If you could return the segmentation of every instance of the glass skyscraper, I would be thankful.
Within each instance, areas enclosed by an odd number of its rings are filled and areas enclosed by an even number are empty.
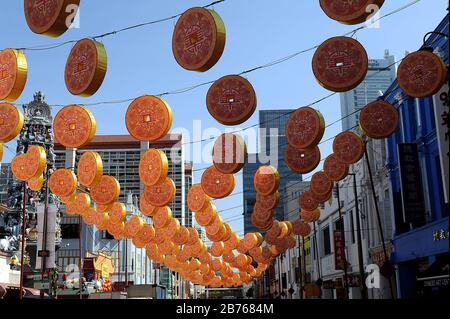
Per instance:
[[[283,110],[261,110],[259,113],[259,154],[249,154],[247,161],[244,166],[243,171],[243,179],[244,223],[244,228],[245,232],[252,232],[257,230],[252,224],[251,219],[251,215],[256,198],[256,193],[253,184],[253,176],[259,166],[269,164],[277,168],[280,175],[280,185],[279,190],[281,198],[274,217],[279,220],[284,220],[284,199],[286,192],[286,186],[290,181],[302,181],[302,176],[291,171],[284,162],[284,150],[287,144],[285,133],[285,128],[287,121],[294,110],[285,109]]]
[[[359,125],[359,112],[352,114],[354,113],[362,108],[367,104],[375,100],[382,95],[396,78],[395,61],[394,56],[390,55],[389,50],[386,49],[384,59],[369,59],[368,72],[366,78],[358,87],[350,91],[340,94],[341,106],[341,113],[343,118],[342,123],[342,128],[344,131],[353,129],[355,126]]]

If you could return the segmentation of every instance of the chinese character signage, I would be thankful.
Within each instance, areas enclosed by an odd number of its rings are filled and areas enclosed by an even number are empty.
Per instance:
[[[335,230],[334,233],[334,247],[335,265],[335,269],[338,270],[344,270],[345,260],[344,239],[343,233],[339,230]]]
[[[449,93],[448,78],[446,83],[437,94],[433,97],[435,118],[437,135],[439,149],[442,178],[445,202],[448,203],[449,201],[449,187],[448,183],[449,179],[449,131],[450,125],[449,112]]]
[[[398,151],[401,185],[401,189],[403,209],[403,215],[405,223],[411,223],[415,226],[423,225],[426,222],[425,217],[425,209],[422,185],[421,171],[419,161],[417,144],[411,144],[398,144]]]
[[[360,287],[362,282],[361,280],[361,276],[358,274],[348,274],[347,277],[347,287]]]

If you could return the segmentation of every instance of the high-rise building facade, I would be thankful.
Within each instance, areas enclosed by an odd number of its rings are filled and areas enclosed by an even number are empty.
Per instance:
[[[359,110],[369,103],[379,98],[389,87],[396,77],[395,60],[394,56],[390,55],[389,50],[385,50],[385,55],[383,59],[369,59],[368,72],[365,80],[356,88],[350,91],[340,94],[342,121],[342,129],[345,131],[355,128],[359,122]]]

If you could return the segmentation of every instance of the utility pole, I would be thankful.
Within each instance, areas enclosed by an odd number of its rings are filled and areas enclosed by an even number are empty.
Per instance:
[[[125,287],[127,290],[128,286],[128,239],[125,239]]]
[[[320,263],[320,259],[318,247],[316,232],[316,224],[314,221],[313,225],[314,235],[314,240],[316,255],[317,269],[318,275],[318,279],[322,278],[321,277]]]
[[[48,219],[47,221],[48,215],[48,204],[49,190],[48,179],[49,175],[48,168],[46,168],[46,172],[44,176],[47,176],[47,180],[45,183],[45,200],[43,226],[42,250],[45,251],[47,250],[47,243]],[[44,255],[41,259],[41,273],[43,279],[46,269],[46,254],[44,254]],[[44,290],[40,290],[40,298],[43,299],[44,297]],[[49,294],[51,297],[52,288],[51,290],[51,286],[49,290]]]
[[[24,182],[23,185],[23,219],[22,228],[21,249],[21,262],[20,283],[20,287],[19,298],[22,299],[23,297],[23,292],[24,270],[24,261],[25,247],[26,227],[27,220],[26,203],[26,194],[27,192],[26,187],[26,182]]]
[[[368,154],[367,149],[367,142],[364,150],[365,152],[365,156],[367,164],[371,187],[372,195],[375,207],[376,214],[380,238],[382,245],[385,262],[388,266],[389,267],[390,266],[389,259],[385,242],[383,227],[382,226],[380,214],[375,189],[372,172]],[[394,291],[394,290],[392,282],[391,277],[388,278],[390,288],[391,298],[395,300]]]
[[[279,290],[280,300],[282,295],[281,294],[283,289],[282,286],[282,271],[281,267],[282,269],[283,254],[280,254],[279,263],[279,286],[280,292]]]
[[[301,250],[301,246],[300,235],[297,235],[298,241],[298,252],[299,276],[299,298],[302,299],[303,299],[303,276],[302,267]]]
[[[349,175],[353,176],[354,199],[355,203],[356,220],[357,228],[357,237],[358,259],[359,269],[361,280],[361,289],[362,299],[367,299],[367,288],[365,284],[365,273],[363,259],[362,240],[361,235],[361,231],[360,216],[358,199],[357,192],[356,173],[349,173]]]
[[[83,271],[82,268],[83,267],[82,260],[82,219],[80,214],[79,216],[79,253],[80,257],[79,262],[79,299],[81,299],[83,298],[82,289],[83,291],[82,278]]]
[[[347,263],[345,247],[345,240],[344,223],[343,219],[342,212],[340,197],[339,182],[337,182],[336,185],[336,189],[338,205],[339,217],[339,221],[341,229],[340,228],[341,234],[341,236],[343,240],[343,251],[344,275],[344,287],[346,294],[346,298],[349,299],[348,278]]]

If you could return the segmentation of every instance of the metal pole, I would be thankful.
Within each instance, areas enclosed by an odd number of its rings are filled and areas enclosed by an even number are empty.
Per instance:
[[[21,262],[20,283],[20,287],[19,298],[21,299],[23,298],[23,294],[22,292],[23,288],[23,284],[24,278],[23,279],[24,269],[24,261],[25,245],[26,225],[27,221],[26,202],[26,182],[24,182],[23,185],[23,214],[22,231],[21,246]]]
[[[314,233],[314,241],[317,260],[318,278],[319,279],[321,278],[320,263],[319,257],[319,253],[317,241],[316,230],[316,224],[314,221],[313,225]]]
[[[118,246],[118,281],[120,284],[121,280],[121,262],[120,249],[121,241],[119,240],[117,240]]]
[[[303,281],[306,282],[306,260],[305,243],[305,238],[302,238],[302,250],[303,264],[304,268],[303,266],[302,271]]]
[[[47,234],[48,226],[47,228],[48,207],[49,187],[48,182],[48,178],[45,184],[45,203],[44,210],[43,231],[43,237],[42,250],[46,251],[47,249]],[[44,278],[44,274],[46,270],[46,258],[45,253],[44,255],[41,259],[41,272],[42,278]],[[40,295],[41,299],[45,298],[44,297],[44,290],[41,290]],[[49,292],[50,297],[52,293],[52,289],[50,287]],[[48,168],[46,168],[46,176],[48,176]]]
[[[381,218],[378,205],[373,178],[370,162],[367,150],[367,147],[365,147],[365,156],[367,164],[371,187],[373,199],[375,207],[379,233],[382,244],[383,251],[385,260],[385,262],[389,262],[389,257],[387,253],[387,249],[385,243],[384,233],[381,221]],[[389,282],[391,297],[393,299],[395,299],[393,286],[391,278],[388,278]]]
[[[345,247],[345,240],[344,223],[343,219],[342,212],[340,197],[339,182],[336,183],[336,188],[338,204],[339,218],[341,230],[341,235],[343,239],[343,249],[344,255],[343,253],[344,271],[344,288],[346,292],[346,298],[349,299],[348,278],[347,264]]]
[[[83,272],[82,267],[82,219],[80,214],[79,216],[79,253],[80,257],[79,262],[79,299],[82,299],[82,288],[83,290],[82,283],[82,276]]]
[[[128,286],[128,239],[126,239],[125,242],[125,288],[129,287]]]
[[[363,252],[362,247],[361,230],[360,219],[359,206],[357,194],[356,174],[352,173],[354,174],[348,174],[353,176],[355,208],[356,215],[357,231],[357,238],[358,254],[358,258],[359,270],[361,278],[361,287],[362,299],[367,299],[367,288],[365,285],[365,274],[363,260]]]
[[[282,287],[282,274],[281,270],[282,264],[282,258],[283,260],[282,254],[280,254],[280,258],[278,259],[279,261],[279,292],[280,300],[282,296],[281,297]]]
[[[302,267],[301,252],[301,248],[300,235],[298,235],[298,251],[299,257],[298,255],[299,273],[299,298],[302,299],[303,299],[303,276]]]

